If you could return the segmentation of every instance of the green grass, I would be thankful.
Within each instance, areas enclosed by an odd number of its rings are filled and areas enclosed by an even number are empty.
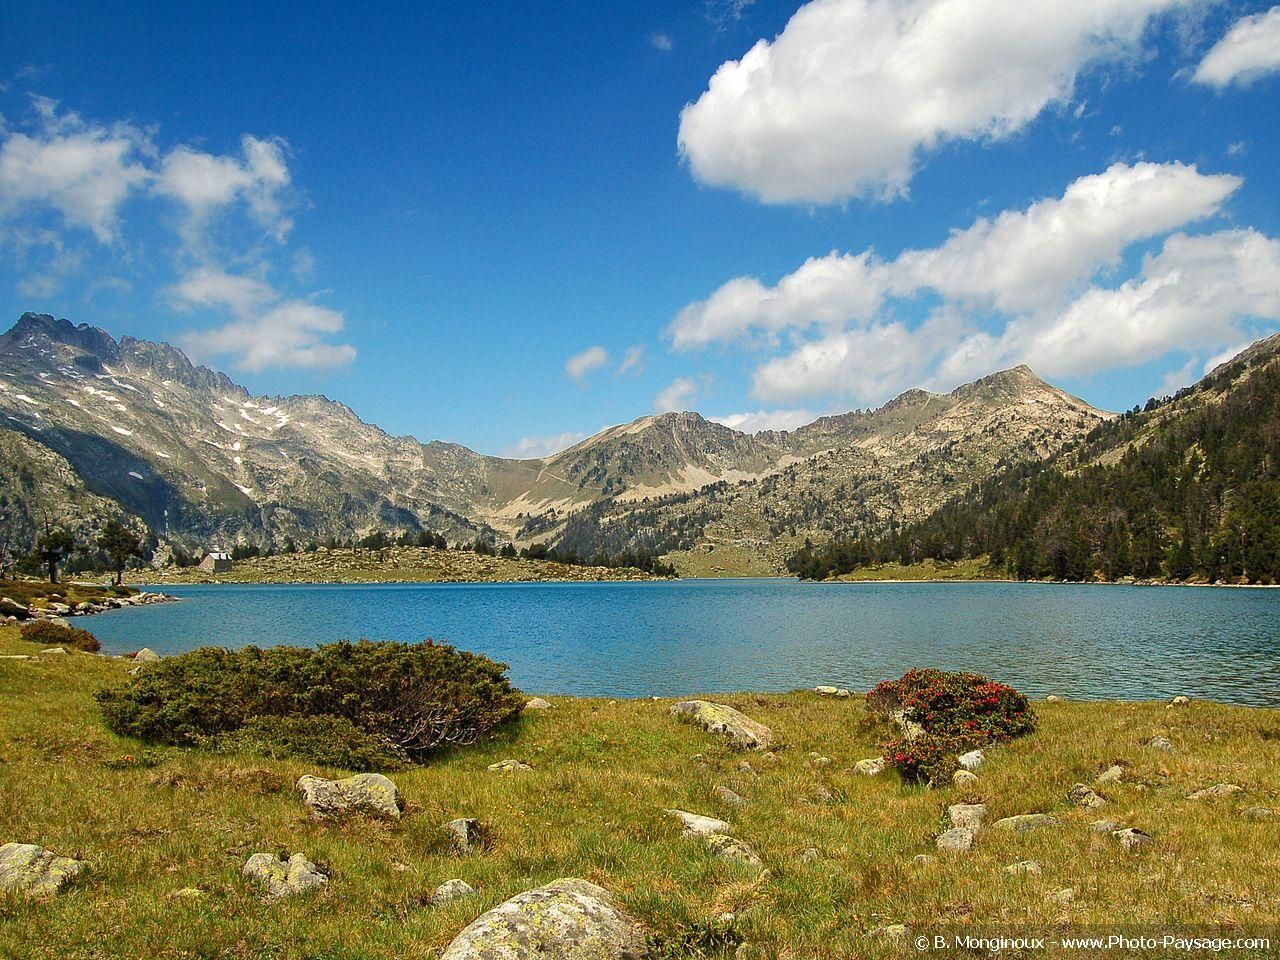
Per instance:
[[[992,752],[973,793],[904,786],[891,774],[866,779],[851,772],[888,731],[865,716],[860,700],[828,700],[806,693],[720,697],[768,724],[786,744],[774,763],[750,754],[757,778],[739,772],[740,755],[667,716],[668,702],[552,698],[554,710],[527,715],[492,740],[394,777],[409,806],[400,824],[311,824],[291,786],[301,773],[340,774],[295,763],[146,746],[108,734],[97,718],[92,693],[127,678],[123,661],[79,654],[0,662],[0,841],[33,842],[92,862],[92,870],[66,894],[43,904],[0,898],[0,958],[430,958],[480,912],[523,890],[563,876],[582,876],[613,890],[627,909],[653,932],[674,937],[699,919],[734,910],[737,928],[771,957],[911,957],[911,948],[872,931],[898,922],[924,933],[945,924],[1030,926],[1043,932],[1067,925],[1276,924],[1280,919],[1280,822],[1241,819],[1244,806],[1280,806],[1280,712],[1209,704],[1043,703],[1040,732]],[[1058,831],[1013,836],[986,829],[971,854],[916,867],[913,855],[930,851],[948,803],[981,798],[990,805],[988,819],[1047,810],[1067,821]],[[304,852],[332,874],[326,892],[285,902],[266,903],[239,874],[243,861],[258,850]],[[761,853],[771,871],[763,881],[710,858],[660,812],[667,806],[720,816]],[[1129,764],[1129,782],[1106,789],[1113,802],[1097,813],[1071,809],[1065,792],[1116,760]],[[494,845],[482,855],[451,856],[439,825],[457,816],[478,816],[492,827]],[[1102,815],[1148,830],[1158,842],[1148,854],[1128,855],[1084,825]],[[481,896],[440,907],[422,906],[424,895],[452,876],[468,880]],[[1244,786],[1244,795],[1213,803],[1188,802],[1185,793],[1225,779]],[[500,776],[484,767],[507,756],[534,764],[531,773]],[[1043,876],[1010,877],[1000,867],[1027,858],[1041,862]],[[711,791],[724,783],[751,800],[743,810],[724,806]],[[12,628],[0,629],[0,653],[33,653]],[[1166,755],[1140,746],[1157,733],[1173,740],[1180,752]],[[1045,900],[1046,893],[1076,886],[1079,899],[1067,908]],[[207,892],[201,901],[172,898],[186,886]],[[831,766],[809,769],[810,750],[832,758]],[[798,856],[812,846],[823,852],[811,863]]]

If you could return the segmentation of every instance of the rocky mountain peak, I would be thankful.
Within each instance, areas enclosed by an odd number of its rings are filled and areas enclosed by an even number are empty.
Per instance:
[[[118,344],[106,331],[84,324],[75,325],[65,318],[58,319],[51,315],[26,311],[9,331],[2,338],[12,344],[29,344],[43,341],[71,346],[92,354],[104,361],[111,362],[118,358]]]

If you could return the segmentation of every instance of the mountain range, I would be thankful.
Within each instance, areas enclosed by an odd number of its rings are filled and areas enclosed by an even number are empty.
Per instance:
[[[648,416],[608,429],[548,458],[517,460],[483,455],[457,444],[392,436],[323,396],[255,397],[223,374],[197,365],[171,345],[121,337],[44,314],[26,313],[0,339],[0,520],[13,543],[26,543],[45,520],[86,531],[110,515],[124,515],[165,543],[191,550],[238,545],[279,546],[287,541],[346,540],[374,531],[432,531],[460,543],[480,538],[523,546],[541,541],[586,558],[644,549],[668,555],[685,574],[782,573],[787,556],[805,541],[880,534],[917,520],[998,469],[1052,457],[1113,416],[1040,380],[1026,366],[995,373],[943,395],[912,389],[881,407],[825,417],[792,431],[740,432],[691,412]]]

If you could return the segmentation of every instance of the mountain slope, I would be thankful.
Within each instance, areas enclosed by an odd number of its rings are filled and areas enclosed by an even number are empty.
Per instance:
[[[819,577],[886,560],[957,559],[985,556],[1017,577],[1049,577],[1069,580],[1138,578],[1269,583],[1280,581],[1280,335],[1261,341],[1166,402],[1148,404],[1094,430],[1084,441],[1045,461],[1026,463],[987,480],[913,525],[889,537],[843,543],[798,555],[793,566],[804,575]]]
[[[1039,380],[1026,367],[995,374],[943,396],[913,389],[880,408],[823,418],[794,431],[744,434],[690,412],[647,417],[602,432],[553,456],[528,461],[488,457],[452,443],[391,436],[325,397],[255,397],[222,374],[193,364],[176,348],[125,337],[118,342],[99,329],[27,313],[0,340],[0,410],[8,429],[57,458],[64,482],[50,501],[82,501],[81,513],[111,504],[143,520],[158,537],[190,548],[353,538],[373,530],[440,532],[454,542],[481,537],[526,545],[541,541],[582,557],[684,550],[690,559],[718,549],[741,552],[754,572],[780,572],[786,552],[803,539],[871,531],[919,517],[1002,462],[1023,462],[1047,456],[1109,416]]]

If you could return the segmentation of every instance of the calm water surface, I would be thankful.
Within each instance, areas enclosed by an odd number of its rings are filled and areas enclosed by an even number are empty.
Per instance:
[[[415,640],[429,636],[506,662],[517,686],[538,693],[629,697],[737,691],[782,691],[829,682],[860,690],[917,665],[978,671],[1012,683],[1032,696],[1145,699],[1183,694],[1237,703],[1280,706],[1280,591],[1128,586],[982,583],[807,584],[786,580],[688,580],[671,582],[542,584],[218,585],[162,588],[184,602],[101,613],[89,625],[110,653],[148,647],[167,655],[206,645],[309,645],[344,638]]]

